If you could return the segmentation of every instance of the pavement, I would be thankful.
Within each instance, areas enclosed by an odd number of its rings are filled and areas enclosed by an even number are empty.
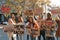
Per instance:
[[[9,40],[8,36],[6,32],[4,32],[2,28],[4,27],[0,26],[0,40]],[[26,38],[28,37],[26,36],[27,34],[25,29],[25,34],[23,36],[23,40],[28,40]],[[58,40],[60,40],[60,37],[58,37]],[[43,38],[41,36],[42,39],[40,40],[43,40]],[[55,40],[57,40],[56,38]]]

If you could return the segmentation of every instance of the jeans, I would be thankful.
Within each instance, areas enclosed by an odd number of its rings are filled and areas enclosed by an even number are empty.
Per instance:
[[[27,40],[29,40],[29,35],[27,35]]]
[[[17,40],[23,40],[23,35],[17,34]]]
[[[41,35],[43,38],[43,40],[45,40],[45,30],[41,30],[40,32],[40,36],[38,36],[38,40],[41,40]]]
[[[17,40],[19,40],[19,35],[17,33]]]
[[[31,35],[27,35],[27,40],[29,40],[29,36],[30,36],[31,40],[36,40],[36,37],[31,36]]]
[[[53,37],[46,37],[46,40],[55,40],[55,38]]]
[[[36,37],[31,36],[31,40],[36,40]]]

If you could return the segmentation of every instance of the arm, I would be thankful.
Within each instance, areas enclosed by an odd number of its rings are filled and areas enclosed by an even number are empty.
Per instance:
[[[37,22],[36,22],[34,26],[34,29],[39,30],[40,30],[40,27]]]
[[[54,22],[51,29],[52,31],[56,31],[58,27],[57,23],[55,22]]]
[[[12,23],[10,19],[8,19],[8,23],[11,24]]]

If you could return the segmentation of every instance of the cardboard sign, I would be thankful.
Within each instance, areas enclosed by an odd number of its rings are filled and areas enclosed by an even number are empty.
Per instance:
[[[34,15],[38,15],[43,13],[43,8],[41,7],[37,7],[39,8],[35,8],[33,9]]]
[[[46,20],[45,25],[50,26],[52,26],[53,22],[51,21],[47,21]]]
[[[30,16],[33,15],[33,11],[31,10],[25,10],[24,12],[26,16]]]
[[[39,36],[39,31],[34,29],[31,29],[31,35],[34,37]]]
[[[59,9],[55,9],[51,10],[51,13],[54,14],[59,14],[60,12],[60,7]]]
[[[13,32],[14,26],[15,25],[5,25],[3,28],[4,32],[10,32],[8,31]]]
[[[24,24],[23,23],[19,23],[15,25],[13,26],[15,26],[14,29],[17,29],[16,33],[19,34],[24,34]]]

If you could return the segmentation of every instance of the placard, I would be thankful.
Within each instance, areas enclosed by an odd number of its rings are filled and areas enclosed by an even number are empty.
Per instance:
[[[3,28],[4,32],[13,32],[14,26],[15,25],[5,25]]]
[[[53,25],[53,21],[45,21],[45,25],[48,26],[52,26]]]
[[[33,9],[34,15],[39,15],[43,13],[43,7],[38,7]]]
[[[33,11],[31,10],[25,10],[24,13],[26,16],[32,16],[33,15]]]
[[[52,9],[51,12],[53,14],[59,14],[60,12],[60,8],[56,8],[58,9]]]
[[[17,30],[16,33],[19,34],[24,34],[24,24],[23,23],[19,23],[13,26],[16,26],[13,28]]]

